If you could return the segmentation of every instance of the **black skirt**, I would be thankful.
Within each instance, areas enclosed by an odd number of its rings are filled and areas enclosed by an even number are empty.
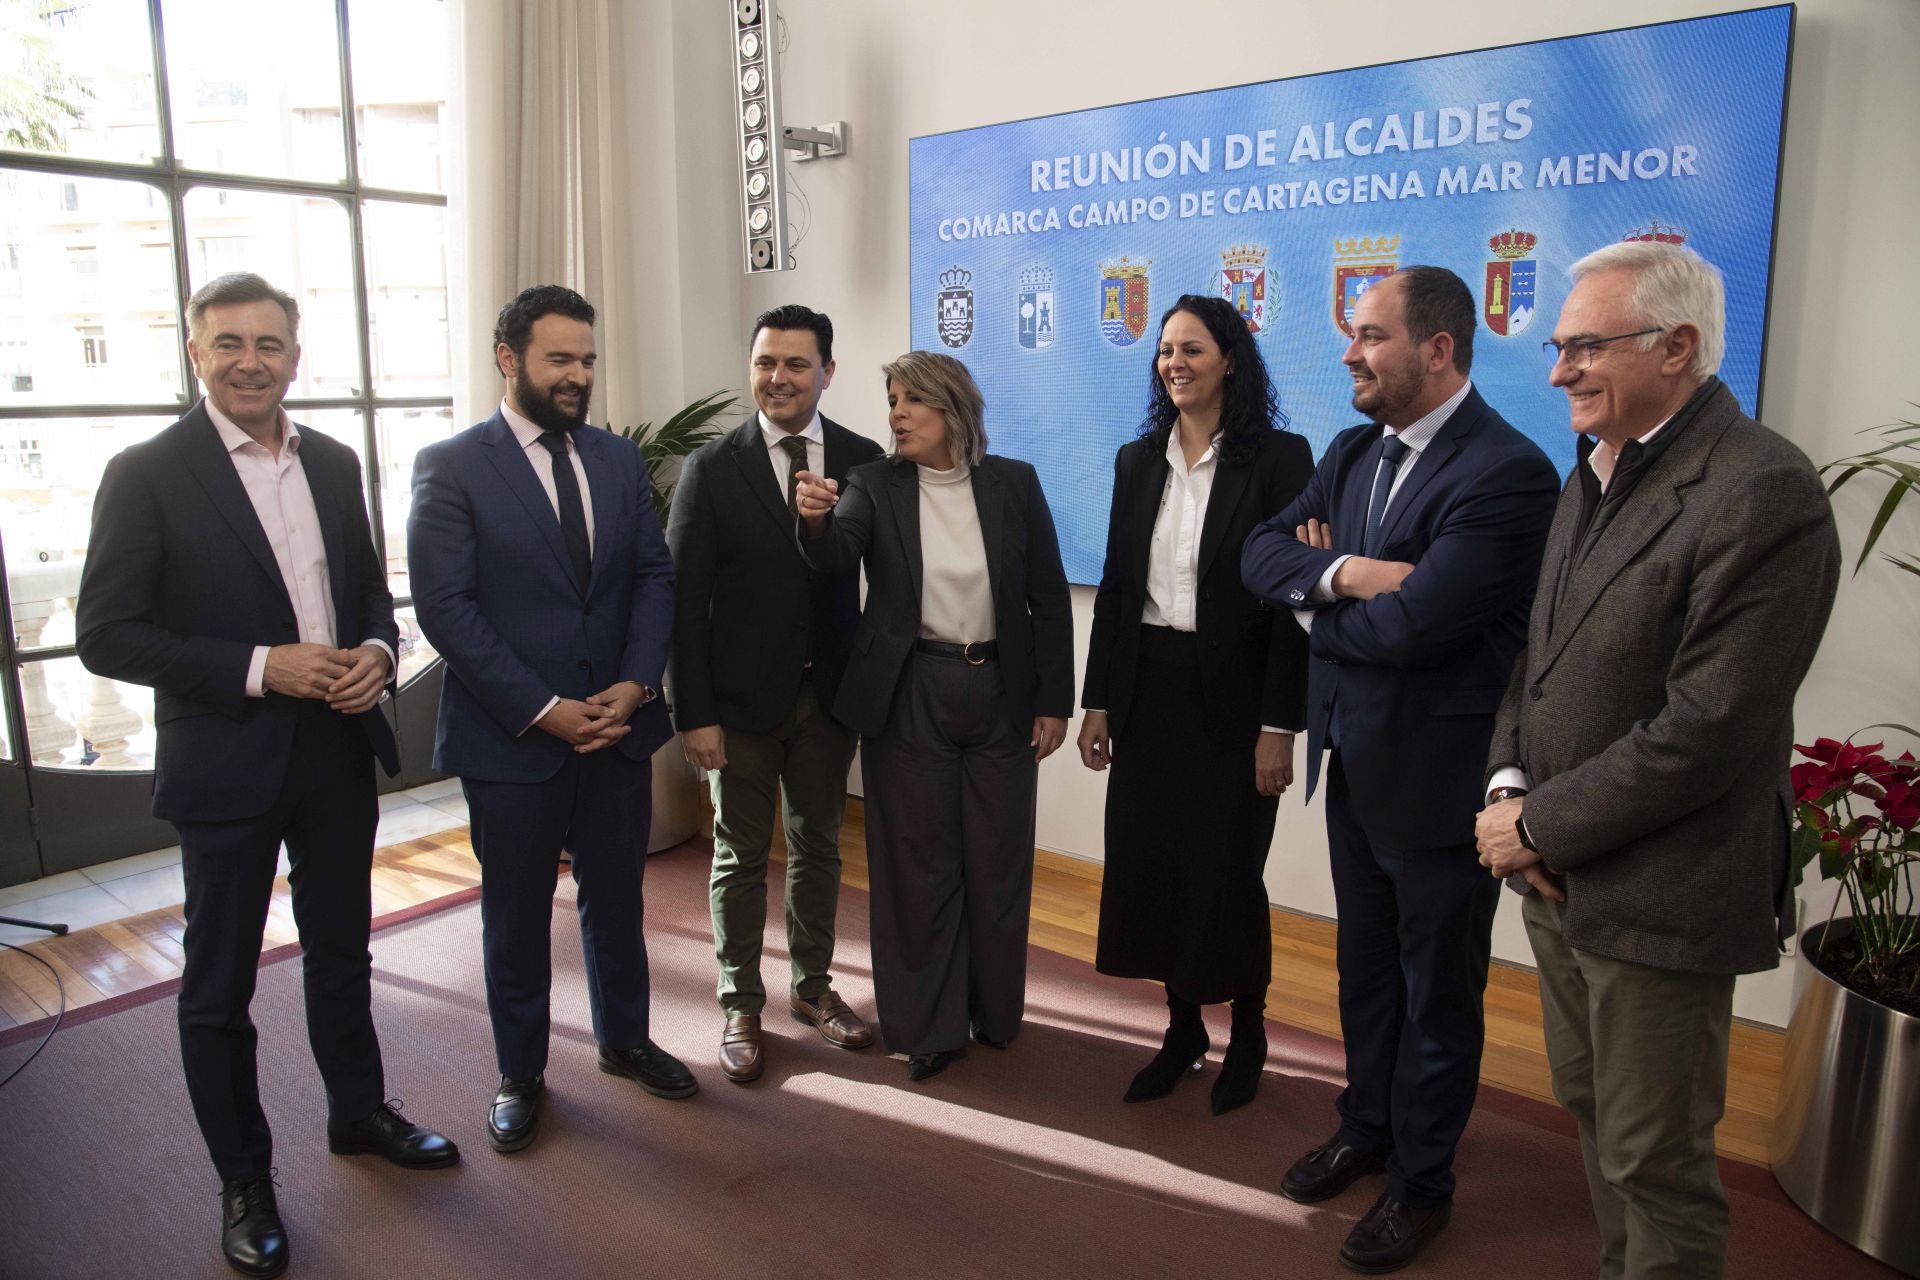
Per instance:
[[[1263,871],[1275,824],[1278,798],[1261,796],[1256,789],[1253,743],[1223,745],[1204,727],[1195,634],[1143,626],[1138,676],[1125,739],[1114,741],[1105,812],[1106,851],[1095,968],[1109,975],[1159,980],[1181,998],[1198,1003],[1215,1003],[1266,990],[1271,974],[1270,916]]]

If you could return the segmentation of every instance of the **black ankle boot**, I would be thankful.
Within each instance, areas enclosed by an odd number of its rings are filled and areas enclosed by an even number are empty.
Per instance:
[[[1264,993],[1236,998],[1233,1002],[1230,1043],[1224,1057],[1221,1073],[1214,1083],[1211,1094],[1211,1109],[1216,1116],[1246,1105],[1254,1099],[1267,1057],[1268,1044],[1264,1023]]]
[[[1183,1076],[1197,1067],[1207,1051],[1209,1043],[1198,1005],[1181,999],[1169,991],[1167,995],[1170,1021],[1160,1050],[1149,1063],[1134,1076],[1122,1100],[1129,1103],[1158,1099],[1169,1095]]]

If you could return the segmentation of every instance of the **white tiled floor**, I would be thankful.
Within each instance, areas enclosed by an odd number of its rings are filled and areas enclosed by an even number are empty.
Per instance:
[[[0,915],[68,925],[72,929],[86,928],[185,901],[179,848],[175,846],[49,877],[0,890]],[[467,823],[467,808],[457,779],[447,779],[405,792],[391,793],[380,798],[380,823],[375,843],[384,846],[429,835]],[[46,936],[39,932],[0,924],[0,941],[17,944]],[[279,874],[287,872],[286,853],[282,849]]]

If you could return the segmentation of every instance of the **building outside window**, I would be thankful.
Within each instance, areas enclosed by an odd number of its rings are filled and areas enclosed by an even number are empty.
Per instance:
[[[366,469],[366,499],[403,621],[403,683],[434,658],[411,622],[404,541],[414,452],[452,433],[443,170],[447,3],[432,0],[275,0],[269,22],[237,22],[232,6],[207,0],[158,0],[160,32],[151,25],[149,0],[68,0],[56,7],[1,0],[28,9],[44,55],[28,62],[0,50],[0,74],[24,80],[0,99],[0,363],[0,561],[13,661],[0,662],[0,754],[44,768],[151,769],[151,695],[92,680],[73,657],[73,607],[99,475],[113,454],[164,429],[201,395],[184,350],[183,307],[190,291],[228,271],[254,271],[292,294],[301,306],[302,365],[285,404],[292,419],[350,445]],[[121,750],[95,751],[84,729],[113,697],[139,721]]]

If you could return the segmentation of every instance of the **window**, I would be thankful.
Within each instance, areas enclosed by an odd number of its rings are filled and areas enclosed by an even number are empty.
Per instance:
[[[294,296],[301,307],[299,375],[285,403],[292,418],[347,443],[362,460],[370,517],[396,593],[406,605],[405,532],[414,451],[452,433],[441,121],[446,117],[447,0],[275,0],[269,24],[245,24],[217,0],[103,0],[91,4],[23,5],[20,20],[45,47],[45,76],[10,87],[9,110],[23,122],[0,148],[0,540],[9,566],[32,559],[43,586],[10,592],[21,663],[0,677],[55,714],[91,688],[72,657],[71,583],[84,559],[91,504],[104,466],[117,451],[166,429],[201,393],[185,354],[180,294],[229,271],[254,271]],[[151,714],[134,690],[125,703],[145,720],[123,767],[150,768]],[[36,759],[83,763],[74,743],[13,744]],[[415,675],[433,656],[418,639],[402,672]],[[166,111],[155,67],[165,67]]]

